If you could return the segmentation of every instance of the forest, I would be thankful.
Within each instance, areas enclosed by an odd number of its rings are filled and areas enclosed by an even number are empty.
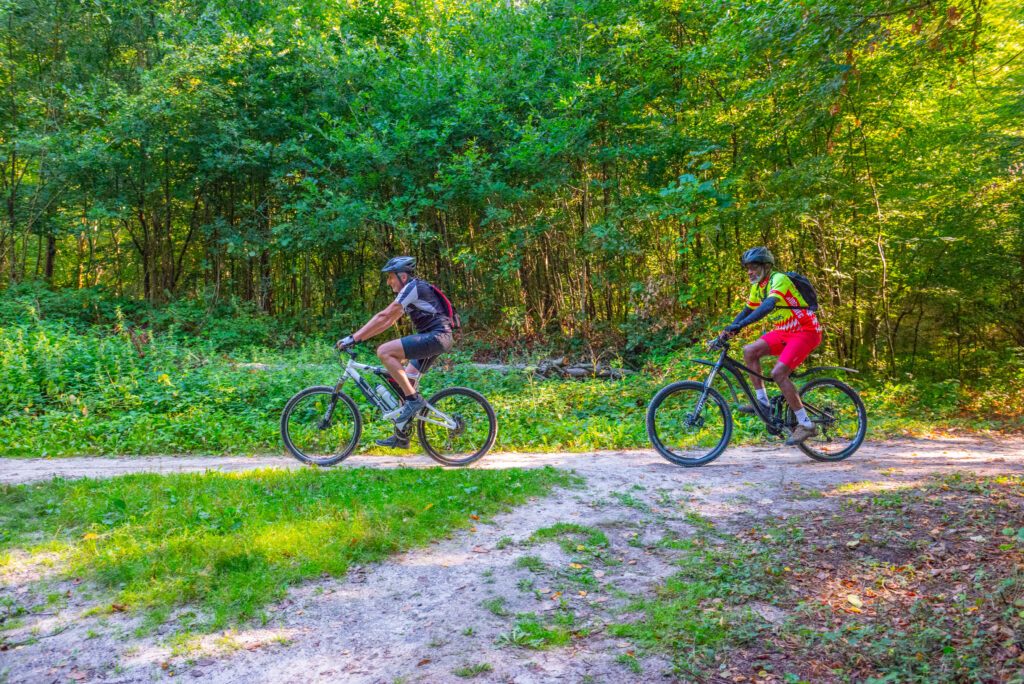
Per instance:
[[[219,316],[264,317],[280,329],[334,339],[389,301],[378,268],[391,254],[412,254],[461,309],[469,338],[504,348],[584,340],[640,360],[653,351],[694,341],[739,310],[746,281],[737,258],[750,245],[767,244],[784,269],[806,273],[820,293],[828,356],[882,376],[969,380],[994,372],[1020,374],[1024,303],[1017,294],[1024,277],[1024,9],[1014,0],[820,2],[780,0],[752,3],[693,0],[165,0],[5,0],[0,6],[0,280],[9,300],[57,292],[73,297],[83,322],[111,324],[114,304],[136,324],[151,325],[168,306],[184,311],[195,332]]]
[[[0,682],[434,682],[705,682],[716,684],[1024,682],[1024,3],[1010,0],[0,0]],[[825,342],[794,376],[802,401],[777,376],[764,395],[728,393],[746,373],[723,362],[759,334],[752,325],[726,348],[707,345],[749,300],[742,252],[760,244],[816,287]],[[463,319],[453,346],[398,403],[373,346],[411,331],[407,317],[346,357],[335,345],[395,299],[380,269],[394,255],[416,256],[420,275],[446,292]]]

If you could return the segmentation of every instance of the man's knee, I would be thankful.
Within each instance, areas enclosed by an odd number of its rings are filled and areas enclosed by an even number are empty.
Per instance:
[[[759,347],[756,342],[747,345],[743,347],[743,355],[745,359],[759,359],[763,354],[762,350]]]
[[[783,363],[777,363],[771,372],[771,376],[776,383],[779,383],[788,379],[791,373],[791,369]]]
[[[389,343],[384,343],[377,347],[376,353],[379,359],[384,360],[391,357],[395,356],[394,351],[389,347]]]

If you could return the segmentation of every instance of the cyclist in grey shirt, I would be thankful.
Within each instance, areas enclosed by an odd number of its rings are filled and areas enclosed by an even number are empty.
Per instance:
[[[397,297],[384,309],[371,318],[361,329],[337,342],[337,348],[349,347],[376,336],[393,325],[404,314],[408,314],[417,333],[381,344],[376,353],[403,393],[404,405],[385,415],[396,424],[395,435],[389,439],[376,441],[381,446],[407,448],[409,444],[408,428],[411,420],[426,404],[412,383],[441,353],[449,351],[453,345],[452,326],[447,309],[435,290],[428,282],[415,277],[416,259],[409,256],[399,256],[389,260],[381,270],[387,274],[387,282]],[[402,367],[405,359],[411,360],[408,367]]]

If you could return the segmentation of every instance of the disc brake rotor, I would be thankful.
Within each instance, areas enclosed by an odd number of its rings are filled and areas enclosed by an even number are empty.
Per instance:
[[[454,438],[460,436],[465,432],[466,426],[465,422],[460,414],[454,414],[450,417],[456,422],[456,428],[449,428],[449,437]]]

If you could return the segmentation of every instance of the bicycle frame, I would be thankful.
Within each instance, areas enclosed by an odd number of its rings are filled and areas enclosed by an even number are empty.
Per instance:
[[[340,394],[346,381],[351,380],[371,405],[380,410],[382,414],[390,411],[360,372],[370,373],[382,377],[388,381],[386,386],[397,402],[401,398],[394,395],[395,383],[387,370],[381,367],[360,363],[355,360],[355,352],[346,349],[349,359],[340,378],[334,387],[334,395]],[[457,429],[458,424],[455,420],[438,410],[428,403],[427,408],[429,412],[426,416],[421,414],[414,417],[422,421],[450,429]]]
[[[763,408],[763,404],[755,399],[755,394],[743,373],[751,373],[768,382],[774,383],[773,379],[756,372],[728,356],[728,346],[722,348],[717,362],[696,359],[692,362],[713,367],[703,383],[705,390],[703,395],[697,406],[697,412],[702,409],[707,392],[711,387],[716,376],[724,370],[726,374],[725,379],[734,403],[739,403],[739,398],[733,385],[728,376],[738,382],[744,394],[754,407],[759,418],[769,426],[773,422],[770,413]]]
[[[769,383],[778,385],[771,376],[766,376],[750,368],[728,356],[729,347],[728,342],[721,344],[719,358],[716,362],[699,359],[692,360],[693,363],[711,366],[711,370],[704,382],[704,390],[695,410],[695,415],[699,414],[714,380],[719,373],[725,370],[725,379],[734,403],[739,403],[739,398],[729,376],[739,384],[744,394],[754,408],[758,417],[770,428],[781,428],[771,414],[771,407],[765,409],[763,404],[757,400],[745,374],[751,374]],[[789,376],[794,379],[801,378],[816,372],[828,370],[838,370],[855,373],[859,371],[850,368],[835,366],[816,366]],[[812,414],[822,415],[821,411],[811,405],[805,404],[805,408]]]

